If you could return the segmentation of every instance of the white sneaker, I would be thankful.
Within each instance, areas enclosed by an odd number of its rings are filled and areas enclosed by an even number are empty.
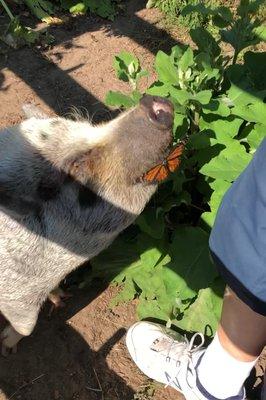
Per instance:
[[[215,400],[215,398],[207,393],[198,380],[196,369],[205,351],[203,347],[204,341],[204,336],[200,333],[196,333],[189,341],[184,337],[175,333],[160,325],[148,322],[138,322],[129,329],[126,338],[127,347],[132,358],[141,371],[150,378],[166,385],[172,387],[182,393],[187,400]],[[241,400],[245,398],[244,393],[243,396],[234,396],[231,400]],[[200,343],[196,346],[195,343],[197,337],[200,338]]]

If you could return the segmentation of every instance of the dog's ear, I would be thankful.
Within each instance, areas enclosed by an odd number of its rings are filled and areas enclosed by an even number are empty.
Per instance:
[[[45,113],[38,107],[32,104],[28,103],[22,106],[22,109],[26,118],[30,118],[45,119],[50,117]]]

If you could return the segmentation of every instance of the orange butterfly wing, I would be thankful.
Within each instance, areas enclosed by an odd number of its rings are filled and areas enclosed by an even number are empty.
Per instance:
[[[151,169],[146,173],[143,176],[143,180],[144,180],[151,183],[154,182],[162,181],[162,180],[166,179],[169,174],[169,172],[166,166],[161,164],[159,164]]]
[[[177,169],[181,162],[180,157],[182,155],[184,148],[184,144],[181,144],[176,147],[173,150],[167,158],[162,164],[157,165],[144,174],[142,178],[145,181],[150,183],[155,182],[159,182],[165,180],[168,176],[170,172],[174,172]]]
[[[184,144],[182,144],[178,146],[174,148],[174,149],[171,153],[167,158],[167,165],[170,172],[174,172],[179,166],[181,162],[180,157],[182,155],[184,148]]]

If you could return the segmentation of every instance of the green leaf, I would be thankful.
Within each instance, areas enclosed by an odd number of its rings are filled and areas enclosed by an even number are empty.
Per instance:
[[[38,18],[42,20],[44,20],[54,13],[55,9],[54,5],[49,1],[47,0],[25,0],[26,5],[30,8],[31,12]]]
[[[178,66],[181,70],[185,72],[188,68],[194,64],[193,51],[189,46],[187,49],[181,57],[179,61]]]
[[[183,105],[192,98],[193,98],[193,95],[185,90],[179,89],[174,88],[176,87],[171,87],[170,90],[170,95],[182,105]]]
[[[156,239],[159,239],[163,237],[165,228],[164,219],[164,211],[160,209],[156,216],[155,210],[150,208],[151,209],[146,209],[138,218],[135,223],[140,227],[142,231],[146,233],[152,237]]]
[[[119,304],[126,302],[128,302],[134,299],[136,295],[136,288],[133,280],[131,279],[126,279],[119,293],[112,299],[110,303],[110,307],[113,307]]]
[[[140,301],[137,307],[137,311],[139,319],[154,318],[158,319],[162,321],[166,321],[169,317],[168,313],[165,313],[160,307],[159,303],[155,300],[148,300],[143,297]]]
[[[249,51],[245,53],[244,58],[244,66],[247,72],[250,84],[252,85],[253,89],[258,90],[265,90],[266,88],[266,76],[265,72],[266,58],[266,52],[253,52]]]
[[[215,179],[219,179],[224,180],[228,182],[233,182],[240,174],[248,164],[252,157],[250,154],[246,153],[245,148],[239,142],[235,140],[225,150],[221,151],[219,155],[206,164],[200,169],[200,173],[206,175]]]
[[[258,102],[258,97],[256,93],[257,92],[251,92],[244,89],[234,84],[232,84],[230,88],[227,92],[228,99],[233,103],[231,104],[239,107],[240,106],[244,106]]]
[[[213,265],[209,255],[208,236],[202,229],[195,227],[181,227],[176,229],[172,243],[170,246],[169,253],[172,260],[165,268],[169,268],[176,273],[178,279],[176,287],[176,293],[181,300],[194,297],[199,289],[208,287],[209,285],[217,274],[215,267]]]
[[[84,2],[78,2],[78,3],[70,7],[69,10],[71,14],[85,14],[88,9],[88,5]]]
[[[205,16],[209,15],[212,11],[213,10],[209,7],[206,7],[204,4],[200,3],[196,4],[190,4],[186,6],[182,9],[181,15],[185,16],[195,12],[199,13]]]
[[[68,9],[71,13],[76,14],[84,14],[88,9],[92,12],[96,13],[97,14],[103,18],[107,18],[111,20],[114,20],[115,13],[116,14],[114,5],[112,1],[113,0],[100,0],[102,1],[94,0],[85,0],[81,1],[73,0],[61,0],[61,5],[62,3],[63,8]]]
[[[204,105],[208,104],[210,101],[212,95],[212,91],[210,90],[204,90],[195,94],[194,99],[200,103]]]
[[[253,14],[257,12],[260,6],[264,4],[264,0],[241,0],[239,5],[237,9],[237,13],[242,17],[246,17],[249,14]]]
[[[184,330],[190,332],[201,332],[208,335],[213,336],[216,331],[218,323],[220,319],[222,307],[222,300],[221,296],[216,294],[212,288],[207,288],[199,291],[198,297],[194,303],[185,312],[183,317],[181,321],[175,322],[175,325]]]
[[[184,47],[186,46],[175,45],[171,50],[171,54],[170,56],[171,60],[174,65],[178,65],[178,63],[182,56],[186,48]]]
[[[189,141],[187,145],[188,148],[195,149],[200,149],[204,148],[209,147],[211,143],[209,135],[208,135],[204,132],[199,132],[189,136]]]
[[[130,108],[131,107],[137,104],[137,102],[133,100],[130,96],[124,95],[123,93],[119,92],[109,91],[106,96],[105,100],[105,104],[109,106]]]
[[[236,106],[232,111],[235,115],[239,116],[247,121],[252,122],[256,122],[262,124],[266,123],[265,122],[266,110],[266,104],[262,102],[258,101],[254,104],[250,104],[249,106]]]
[[[175,113],[174,117],[174,121],[173,132],[177,132],[176,131],[178,127],[182,127],[184,122],[184,119],[187,117],[183,114]]]
[[[178,84],[178,71],[176,67],[173,64],[171,60],[170,56],[161,51],[159,51],[156,56],[155,63],[156,72],[157,72],[159,80],[164,83],[169,83],[174,85]]]
[[[204,52],[209,54],[214,58],[219,56],[221,52],[221,50],[217,43],[210,33],[205,29],[201,27],[197,28],[190,31],[190,35],[195,44],[197,45],[200,52]]]
[[[225,28],[233,22],[233,15],[230,9],[227,7],[221,6],[223,7],[218,7],[218,8],[214,10],[213,21],[214,25],[215,25],[220,28]]]
[[[136,78],[138,71],[139,73],[140,67],[139,60],[133,55],[130,53],[125,51],[121,51],[117,56],[115,56],[113,65],[115,69],[118,78],[124,81],[128,82],[130,78]]]
[[[142,77],[146,77],[149,76],[149,72],[145,70],[141,70],[140,72],[137,72],[136,76],[136,80],[139,81]]]
[[[222,99],[212,99],[209,103],[204,105],[203,110],[204,113],[207,114],[214,114],[218,115],[222,117],[228,117],[230,114],[230,108],[226,105]]]
[[[217,212],[221,202],[224,195],[231,185],[229,182],[219,179],[218,179],[211,183],[210,185],[213,190],[213,191],[209,204],[211,210],[210,212],[206,212],[201,215],[201,219],[211,227],[213,226]]]
[[[156,82],[152,84],[146,91],[147,94],[159,96],[165,97],[169,96],[170,87],[172,87],[168,84],[165,84],[161,82]]]
[[[90,7],[92,7],[92,1],[94,5],[94,6],[92,10],[93,11],[103,18],[107,18],[112,21],[113,21],[116,14],[114,3],[113,4],[112,0],[101,0],[99,3],[99,0],[89,0]]]
[[[256,28],[256,22],[251,22],[251,20],[243,19],[237,19],[233,25],[231,25],[230,29],[220,31],[221,35],[223,41],[230,44],[235,49],[236,57],[240,51],[252,45],[258,44],[261,40],[258,34],[255,33],[254,28]]]
[[[212,142],[217,140],[213,139],[208,135],[211,145],[211,147],[203,147],[199,148],[189,160],[192,166],[196,164],[198,171],[203,165],[207,164],[213,159],[219,155],[221,151],[225,148],[225,145],[215,143],[214,146]],[[200,132],[200,134],[204,134],[204,135],[208,132]]]
[[[241,119],[231,116],[226,119],[216,119],[209,122],[207,117],[202,116],[204,117],[200,118],[199,125],[201,130],[210,130],[214,132],[217,144],[218,143],[230,145],[234,137],[238,134],[240,126],[243,122]]]
[[[247,140],[253,151],[255,151],[259,146],[262,141],[266,136],[266,125],[255,124],[255,125],[247,137]]]
[[[253,32],[257,38],[261,41],[266,41],[266,26],[264,25],[263,25],[256,27],[253,31]]]

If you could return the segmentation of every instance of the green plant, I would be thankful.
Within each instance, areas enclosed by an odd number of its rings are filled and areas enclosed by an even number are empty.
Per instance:
[[[118,0],[57,0],[54,2],[47,0],[17,0],[16,3],[24,3],[37,18],[45,22],[49,23],[55,20],[53,16],[59,12],[63,10],[68,11],[72,14],[84,14],[88,11],[95,13],[104,18],[107,18],[113,21],[116,14],[116,4]],[[15,17],[14,16],[4,0],[1,0],[0,2],[7,13],[11,19]]]
[[[107,19],[113,20],[115,16],[116,12],[115,3],[113,0],[100,0],[102,1],[96,0],[60,0],[61,7],[67,10],[73,14],[83,14],[89,11],[95,13],[104,18],[109,18]]]
[[[4,0],[0,0],[0,4],[2,5],[8,16],[10,20],[9,24],[7,25],[5,29],[1,34],[0,39],[4,41],[4,42],[12,47],[16,48],[22,45],[35,43],[39,38],[39,34],[30,28],[23,26],[20,22],[18,17],[14,16],[7,4]]]
[[[235,16],[232,13],[229,8],[222,6],[215,8],[208,7],[206,4],[200,3],[196,5],[187,5],[182,11],[182,15],[186,16],[194,12],[196,12],[204,16],[210,16],[212,19],[212,25],[216,26],[219,30],[219,37],[225,42],[230,44],[235,49],[233,64],[242,50],[250,46],[255,45],[262,41],[266,41],[266,26],[260,22],[263,14],[263,10],[265,9],[264,0],[241,0],[239,5],[237,8]]]
[[[72,14],[84,14],[88,11],[98,14],[99,16],[113,20],[116,14],[116,4],[118,0],[57,0],[54,2],[47,0],[16,0],[16,3],[24,3],[37,18],[47,23],[61,22],[64,19],[57,18],[56,14],[62,10],[70,12]],[[30,28],[23,26],[17,16],[14,16],[10,8],[4,0],[0,0],[0,3],[10,18],[10,23],[0,37],[4,42],[13,47],[16,48],[26,44],[32,44],[40,40],[40,34]],[[50,44],[53,38],[45,32],[45,37],[42,31],[42,43]]]
[[[113,65],[115,69],[117,77],[125,82],[129,83],[132,91],[130,95],[128,96],[120,92],[114,92],[110,91],[107,95],[106,99],[106,103],[111,106],[126,107],[130,107],[138,103],[138,102],[142,96],[138,88],[139,82],[142,77],[148,76],[148,72],[146,70],[142,70],[139,61],[136,57],[129,53],[124,51],[122,51],[115,57]]]
[[[212,335],[219,318],[224,284],[218,276],[210,258],[208,248],[208,238],[218,207],[225,192],[250,161],[254,152],[266,134],[265,114],[266,80],[265,75],[266,53],[246,51],[241,63],[237,63],[238,51],[260,39],[261,26],[257,24],[252,33],[247,25],[247,36],[233,27],[242,23],[240,17],[249,15],[247,22],[253,23],[250,7],[255,7],[254,2],[242,0],[236,18],[223,8],[217,14],[217,25],[230,19],[229,27],[219,29],[235,32],[238,46],[230,59],[222,54],[221,45],[223,34],[218,42],[203,27],[191,30],[191,36],[197,46],[194,51],[188,46],[174,46],[169,55],[159,50],[155,60],[155,68],[158,79],[145,92],[170,98],[174,105],[175,113],[173,135],[176,142],[185,136],[189,137],[186,151],[180,169],[161,185],[158,192],[144,212],[137,220],[135,227],[120,236],[112,246],[92,261],[94,275],[113,276],[113,281],[122,287],[113,304],[139,297],[138,312],[139,318],[153,317],[175,325],[187,331],[201,331]],[[125,52],[116,57],[114,66],[118,77],[131,83],[132,91],[128,96],[118,92],[109,92],[106,99],[108,103],[125,109],[137,103],[141,94],[137,89],[141,70],[138,60]]]
[[[196,8],[191,10],[191,12],[184,14],[183,11],[187,6],[197,7],[204,3],[206,7],[210,8],[211,10],[220,5],[220,0],[208,0],[203,2],[200,0],[149,0],[147,3],[147,8],[156,7],[160,9],[165,15],[170,24],[175,24],[177,21],[179,24],[189,28],[193,28],[201,26],[207,26],[211,19],[211,15],[201,13]]]

